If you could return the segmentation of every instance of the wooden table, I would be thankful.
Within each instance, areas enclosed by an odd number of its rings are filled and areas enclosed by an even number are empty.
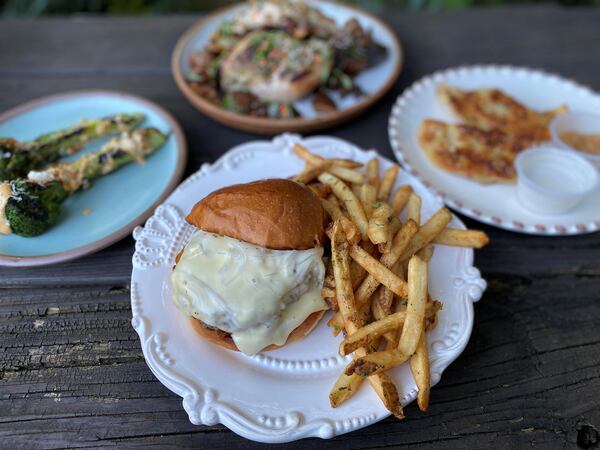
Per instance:
[[[600,414],[600,234],[561,238],[540,238],[509,233],[465,220],[470,227],[481,227],[491,235],[492,245],[477,253],[476,262],[490,286],[476,307],[475,324],[469,345],[461,357],[450,366],[433,392],[430,410],[423,415],[414,405],[407,408],[407,421],[390,419],[326,443],[317,439],[290,444],[286,448],[320,448],[326,444],[345,449],[406,447],[421,448],[562,448],[599,439]],[[223,448],[261,448],[219,426],[206,427],[190,425],[179,398],[158,383],[144,362],[138,338],[130,324],[129,284],[133,241],[130,237],[101,252],[76,261],[40,269],[0,269],[0,448],[32,448],[136,446]],[[177,38],[197,17],[138,18],[48,18],[37,20],[3,20],[0,25],[0,111],[40,96],[75,89],[104,88],[128,91],[150,98],[170,110],[181,123],[190,142],[189,174],[231,147],[257,136],[231,130],[208,120],[190,106],[176,88],[170,74],[170,54]],[[405,46],[407,62],[399,82],[385,100],[364,117],[329,132],[367,148],[374,147],[391,157],[387,135],[387,117],[395,97],[412,82],[431,71],[461,64],[506,63],[543,68],[600,89],[600,9],[541,7],[486,9],[441,13],[386,13]]]

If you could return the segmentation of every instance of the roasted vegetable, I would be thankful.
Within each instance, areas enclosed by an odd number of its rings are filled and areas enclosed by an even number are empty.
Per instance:
[[[129,131],[141,123],[144,118],[143,114],[119,114],[105,118],[85,120],[76,125],[66,129],[53,132],[42,135],[30,142],[20,142],[13,139],[0,139],[0,181],[25,177],[29,171],[37,169],[44,165],[55,161],[61,157],[70,155],[77,152],[87,143],[98,138],[119,132]]]
[[[124,134],[118,138],[114,138],[99,150],[85,155],[73,162],[62,164],[40,172],[31,171],[27,179],[18,179],[0,184],[0,205],[4,205],[3,217],[0,213],[0,220],[4,219],[6,227],[1,227],[18,235],[28,237],[39,235],[56,223],[60,215],[60,206],[67,197],[80,189],[89,187],[94,179],[112,172],[132,161],[141,161],[164,144],[166,136],[154,128],[147,128]],[[1,198],[4,194],[9,198]]]
[[[56,181],[43,185],[21,179],[11,181],[11,196],[6,203],[5,210],[6,219],[13,233],[21,236],[28,237],[39,235],[52,226],[58,219],[62,202],[68,197],[68,193],[60,182]]]

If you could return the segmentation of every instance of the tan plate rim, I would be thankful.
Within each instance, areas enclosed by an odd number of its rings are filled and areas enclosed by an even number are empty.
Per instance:
[[[358,15],[366,16],[373,20],[393,37],[392,44],[398,55],[398,60],[390,76],[381,88],[349,108],[312,118],[280,119],[269,119],[259,118],[227,111],[222,108],[212,104],[194,92],[189,86],[181,72],[179,62],[182,56],[183,48],[192,36],[210,20],[244,4],[237,3],[219,9],[195,22],[177,41],[171,59],[171,67],[174,79],[179,89],[193,106],[210,118],[220,123],[230,127],[258,134],[269,135],[285,132],[312,132],[335,126],[352,119],[369,109],[389,91],[400,75],[404,60],[404,54],[402,46],[393,29],[378,17],[366,11],[347,5],[339,5],[354,11]],[[337,5],[333,2],[320,0],[313,3],[327,3]]]
[[[127,99],[139,103],[158,114],[168,125],[172,134],[176,140],[177,148],[177,162],[174,173],[166,187],[152,204],[141,214],[124,226],[107,236],[92,243],[69,250],[45,255],[33,256],[15,256],[0,254],[0,266],[9,267],[31,267],[54,264],[71,260],[99,251],[129,235],[134,227],[144,222],[165,199],[181,180],[187,161],[187,144],[184,133],[176,120],[171,114],[154,102],[138,96],[120,91],[106,90],[81,90],[47,96],[24,103],[0,114],[0,124],[18,115],[44,105],[58,101],[80,97],[95,96],[110,96]]]

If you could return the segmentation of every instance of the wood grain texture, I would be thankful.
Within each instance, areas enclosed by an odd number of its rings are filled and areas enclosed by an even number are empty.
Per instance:
[[[333,440],[331,446],[347,449],[380,448],[577,448],[577,440],[592,442],[600,426],[600,234],[566,238],[546,238],[517,235],[465,220],[468,226],[484,229],[493,238],[490,246],[477,253],[476,262],[490,286],[477,306],[472,338],[463,355],[446,370],[439,385],[433,389],[430,410],[422,415],[413,404],[407,408],[407,421],[388,420]],[[157,382],[143,361],[138,338],[130,325],[129,286],[133,240],[128,238],[99,253],[73,262],[36,269],[0,269],[0,448],[128,447],[189,448],[263,448],[220,427],[191,426],[178,398]],[[169,72],[170,52],[178,36],[197,18],[191,16],[142,18],[56,18],[33,20],[3,20],[0,26],[0,111],[40,96],[73,89],[102,88],[122,90],[145,96],[167,108],[182,123],[190,144],[188,174],[234,145],[258,137],[219,125],[198,114],[178,92]],[[367,115],[329,133],[392,156],[387,137],[387,115],[396,96],[416,79],[436,69],[471,63],[509,63],[547,69],[600,89],[600,10],[583,8],[511,7],[434,14],[420,13],[384,15],[402,39],[406,53],[406,68],[391,93]],[[313,439],[276,447],[318,449],[325,443]]]

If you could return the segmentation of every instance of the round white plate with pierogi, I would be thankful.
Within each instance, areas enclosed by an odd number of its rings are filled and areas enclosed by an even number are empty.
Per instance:
[[[586,87],[561,77],[536,70],[506,66],[467,66],[437,72],[418,81],[405,91],[396,101],[389,119],[389,134],[391,145],[397,158],[404,167],[450,207],[476,220],[515,232],[552,236],[582,234],[600,230],[600,198],[598,188],[570,211],[558,214],[539,213],[523,205],[518,198],[518,175],[514,163],[518,155],[530,148],[548,144],[552,138],[550,131],[554,118],[568,112],[592,114],[600,110],[600,96]],[[578,173],[569,173],[548,182],[555,187],[577,184]]]
[[[351,159],[364,164],[372,158],[378,158],[382,172],[394,164],[378,156],[373,150],[365,151],[337,138],[319,136],[303,139],[299,135],[283,134],[269,141],[256,141],[236,146],[212,164],[205,164],[179,186],[146,223],[133,232],[136,242],[131,283],[132,324],[139,335],[144,356],[154,375],[169,389],[183,398],[183,406],[193,424],[214,425],[220,423],[239,435],[258,442],[279,443],[310,437],[331,438],[369,425],[391,415],[366,381],[355,394],[334,409],[330,404],[329,394],[345,367],[352,362],[352,356],[339,356],[338,351],[343,335],[334,336],[327,323],[334,314],[329,311],[311,333],[303,339],[276,350],[249,356],[220,347],[201,338],[190,322],[176,307],[172,298],[171,275],[176,256],[197,230],[185,221],[185,217],[197,201],[217,189],[234,184],[269,178],[288,178],[302,171],[305,163],[293,152],[296,143],[323,157]],[[460,354],[467,344],[473,325],[473,303],[480,299],[486,284],[473,264],[473,249],[435,244],[429,267],[428,290],[431,298],[439,300],[443,305],[426,340],[430,364],[431,386],[438,383],[443,372]],[[409,185],[421,199],[421,220],[424,225],[444,205],[413,177],[400,170],[394,186]],[[417,388],[408,362],[386,371],[396,385],[401,403],[406,406],[417,397]],[[446,226],[459,230],[465,227],[455,216]],[[407,411],[407,417],[418,414],[415,407]],[[430,408],[435,411],[435,388]]]

